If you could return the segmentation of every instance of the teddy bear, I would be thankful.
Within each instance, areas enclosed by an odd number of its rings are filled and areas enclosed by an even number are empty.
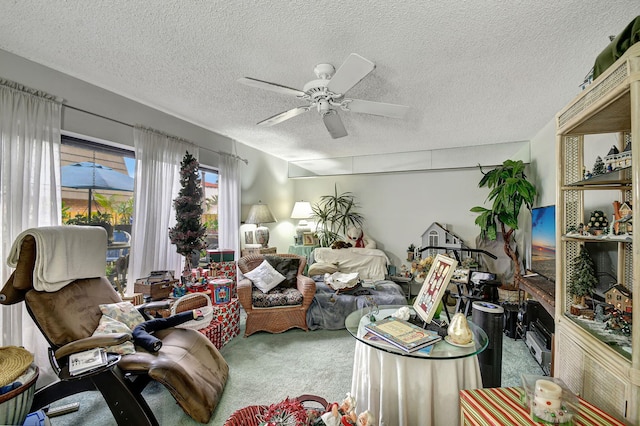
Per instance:
[[[376,249],[376,242],[372,239],[365,235],[363,229],[359,227],[353,226],[348,227],[346,235],[347,241],[351,243],[353,247],[360,248],[367,248]]]

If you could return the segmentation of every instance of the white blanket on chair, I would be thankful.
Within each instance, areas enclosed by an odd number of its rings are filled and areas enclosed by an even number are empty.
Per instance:
[[[67,225],[33,228],[24,231],[17,237],[12,246],[6,263],[11,267],[16,267],[23,239],[28,235],[35,237],[36,251],[35,265],[33,273],[33,289],[40,291],[55,292],[76,279],[100,277],[105,275],[106,263],[107,234],[104,228],[91,226],[80,226]]]

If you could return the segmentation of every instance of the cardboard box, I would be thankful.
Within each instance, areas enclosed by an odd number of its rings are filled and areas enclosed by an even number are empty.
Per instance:
[[[178,283],[178,280],[171,280],[173,281],[154,282],[156,283],[145,284],[145,283],[136,281],[134,285],[134,292],[138,293],[142,293],[145,298],[149,298],[152,300],[160,300],[168,298],[172,291],[173,285]]]
[[[209,255],[209,262],[219,262],[234,261],[235,254],[234,250],[226,249],[221,249],[217,250],[206,250]]]
[[[222,345],[224,345],[240,333],[240,306],[238,298],[232,298],[230,302],[222,304],[212,305],[213,309],[213,322],[218,322],[222,324]]]

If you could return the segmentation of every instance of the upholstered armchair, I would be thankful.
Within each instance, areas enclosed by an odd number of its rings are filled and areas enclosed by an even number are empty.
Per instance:
[[[244,277],[238,281],[238,295],[240,303],[247,314],[245,336],[246,337],[258,331],[264,331],[272,333],[280,333],[295,327],[308,331],[306,314],[315,294],[316,289],[315,282],[309,277],[302,275],[306,265],[306,258],[293,254],[278,254],[274,255],[252,254],[240,258],[238,265],[240,271]],[[253,275],[262,268],[265,259],[276,265],[274,269],[283,272],[284,280],[274,288],[266,291],[260,290],[260,285],[254,277],[253,281],[246,274]],[[293,264],[299,265],[293,270],[286,271]]]
[[[90,227],[78,227],[75,244],[57,245],[51,258],[45,252],[52,254],[48,246],[30,234],[14,243],[16,262],[15,270],[0,292],[0,304],[9,305],[24,301],[27,310],[49,344],[49,356],[52,368],[60,380],[36,391],[31,409],[34,411],[62,398],[92,389],[100,391],[117,424],[158,425],[154,411],[143,398],[142,391],[149,382],[154,380],[164,385],[187,415],[201,423],[208,423],[222,395],[229,373],[229,366],[214,345],[198,331],[181,328],[160,329],[153,335],[162,340],[163,346],[156,354],[139,347],[120,356],[109,348],[109,363],[100,369],[75,376],[69,374],[70,356],[75,353],[99,347],[114,348],[119,345],[130,343],[132,339],[130,332],[97,332],[105,317],[102,309],[123,302],[105,276],[107,234],[102,229],[97,233]],[[65,281],[40,283],[40,277],[50,275],[52,271],[36,272],[43,263],[43,258],[59,263],[63,272],[74,271],[75,277]],[[99,258],[97,271],[87,270],[86,261],[74,268],[73,256],[80,256],[76,251],[95,252]],[[60,234],[55,241],[62,240],[74,227],[50,227]],[[34,235],[47,232],[46,227],[32,230]]]

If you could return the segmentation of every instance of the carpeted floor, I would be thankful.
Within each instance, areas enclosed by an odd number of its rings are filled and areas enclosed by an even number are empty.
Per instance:
[[[278,402],[288,396],[292,397],[307,393],[321,395],[329,401],[341,400],[350,389],[355,339],[345,330],[330,331],[326,330],[309,331],[293,330],[280,334],[258,333],[243,339],[244,327],[244,312],[242,312],[241,333],[220,351],[230,365],[230,376],[220,402],[209,424],[219,426],[236,410],[249,405]],[[111,425],[115,423],[98,392],[87,392],[56,402],[53,406],[75,401],[80,402],[80,411],[51,419],[51,425]],[[517,386],[521,384],[520,374],[543,375],[543,371],[530,354],[522,340],[516,340],[503,336],[503,355],[502,386]],[[145,399],[154,410],[161,425],[194,425],[198,424],[186,416],[163,386],[153,383],[144,390]]]

